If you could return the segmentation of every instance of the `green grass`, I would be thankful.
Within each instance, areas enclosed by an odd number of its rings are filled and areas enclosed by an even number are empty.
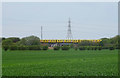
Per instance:
[[[3,57],[2,72],[3,76],[117,76],[118,74],[118,50],[114,50],[112,51],[108,50],[94,51],[90,50],[80,51],[81,50],[76,51],[72,49],[68,51],[61,51],[63,50],[57,51],[52,50],[42,51],[6,51],[8,52],[3,51]]]

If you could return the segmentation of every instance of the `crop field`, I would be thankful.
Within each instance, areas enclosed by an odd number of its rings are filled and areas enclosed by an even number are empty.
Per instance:
[[[2,75],[5,76],[118,76],[118,50],[111,50],[113,51],[107,50],[100,50],[102,51],[94,50],[86,50],[82,51],[78,50],[76,51],[72,49],[71,50],[65,51],[60,50],[58,51],[50,50],[42,51],[44,50],[36,51],[6,51],[8,52],[2,51]]]

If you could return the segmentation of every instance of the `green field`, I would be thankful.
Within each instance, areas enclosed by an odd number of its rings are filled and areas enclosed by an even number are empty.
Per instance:
[[[68,51],[61,51],[63,50],[57,51],[52,50],[42,51],[44,50],[38,51],[6,51],[8,52],[2,51],[3,58],[2,61],[3,61],[2,68],[2,72],[3,76],[117,76],[118,74],[118,50],[112,50],[114,51],[106,50],[100,50],[102,51],[89,50],[82,51],[78,50],[76,51],[72,49]]]

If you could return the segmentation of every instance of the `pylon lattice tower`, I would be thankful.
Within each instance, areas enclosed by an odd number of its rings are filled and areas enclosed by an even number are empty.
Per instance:
[[[69,17],[68,25],[67,38],[69,40],[73,39],[71,28],[71,21]]]

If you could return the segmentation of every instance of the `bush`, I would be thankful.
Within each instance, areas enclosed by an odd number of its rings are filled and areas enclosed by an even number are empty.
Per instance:
[[[107,46],[103,46],[102,49],[109,49],[109,47]]]
[[[35,48],[32,46],[28,46],[28,50],[33,50]]]
[[[2,46],[5,51],[6,51],[10,48],[9,47],[8,45],[4,45]]]
[[[15,43],[21,40],[19,39],[21,38],[13,37],[8,37],[10,38],[6,38],[12,40],[13,43]]]
[[[39,45],[32,45],[27,47],[29,48],[27,49],[32,50],[41,50],[41,46]]]
[[[34,46],[35,48],[35,50],[41,50],[41,46],[39,45]]]
[[[6,39],[2,41],[2,45],[12,45],[13,44],[12,40],[8,39]]]
[[[63,50],[69,50],[70,48],[71,47],[65,45],[60,48]]]
[[[54,50],[59,50],[61,48],[58,46],[54,46]]]
[[[94,46],[94,50],[97,50],[99,48],[95,47]]]
[[[88,47],[85,49],[89,50],[92,48]]]
[[[87,48],[83,47],[79,47],[79,50],[85,50]]]
[[[19,48],[15,45],[12,45],[8,48],[11,50],[17,50]]]
[[[102,47],[98,47],[98,50],[102,50]]]
[[[116,49],[120,49],[120,46],[116,46]]]
[[[18,46],[18,50],[28,50],[29,49],[28,46],[20,45],[22,46]]]
[[[94,46],[93,47],[92,45],[91,50],[94,50]]]
[[[116,48],[112,47],[109,47],[109,50],[114,50]]]
[[[43,46],[43,50],[48,50],[48,46]]]
[[[74,47],[75,50],[78,50],[78,47]]]
[[[96,46],[90,46],[89,49],[92,50],[97,50],[99,48]]]
[[[92,46],[92,50],[96,50],[96,47],[94,46]]]

